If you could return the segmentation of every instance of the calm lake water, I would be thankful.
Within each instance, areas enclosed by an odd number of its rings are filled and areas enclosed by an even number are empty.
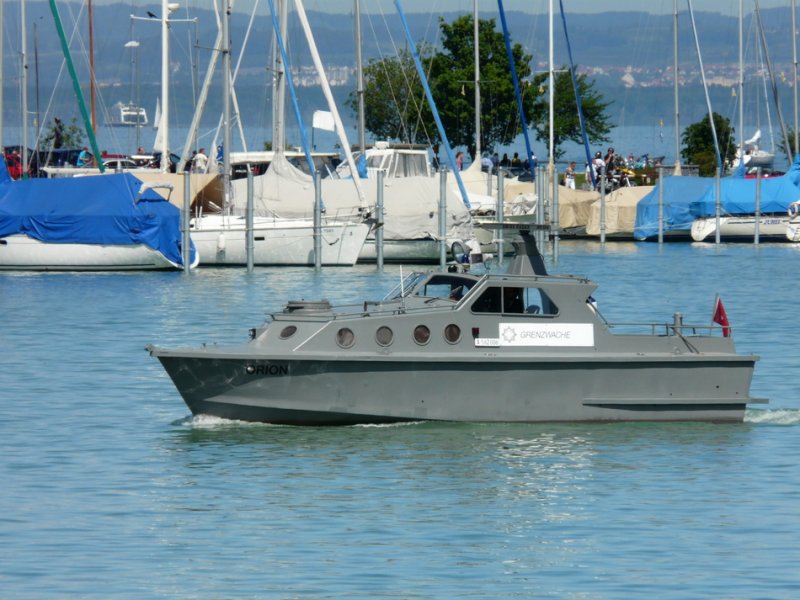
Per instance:
[[[799,246],[609,244],[566,242],[554,271],[585,275],[599,282],[599,308],[609,320],[668,321],[680,310],[688,323],[709,323],[715,293],[723,298],[739,350],[759,353],[752,393],[772,402],[748,412],[745,424],[494,425],[425,423],[386,427],[304,428],[259,425],[192,417],[158,363],[143,350],[147,342],[166,346],[238,341],[288,299],[327,297],[333,301],[380,297],[400,277],[397,266],[378,274],[372,266],[315,271],[306,269],[202,269],[191,273],[65,274],[0,274],[2,364],[0,380],[0,597],[7,598],[667,598],[797,598],[800,594],[800,394],[794,378],[800,361],[797,315]],[[408,394],[422,393],[409,378]]]

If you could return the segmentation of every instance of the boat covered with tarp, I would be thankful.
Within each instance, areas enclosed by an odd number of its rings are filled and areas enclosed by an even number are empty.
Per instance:
[[[0,170],[0,269],[81,270],[182,268],[180,210],[151,188],[129,173],[98,176],[12,181],[3,166]],[[193,245],[191,249],[192,264],[196,264],[197,257]]]

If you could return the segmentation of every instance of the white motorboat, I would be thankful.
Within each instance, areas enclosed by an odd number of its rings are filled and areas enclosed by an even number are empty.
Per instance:
[[[106,119],[106,125],[127,127],[144,126],[148,124],[146,109],[138,106],[131,102],[128,103],[118,102],[111,107],[109,114]]]

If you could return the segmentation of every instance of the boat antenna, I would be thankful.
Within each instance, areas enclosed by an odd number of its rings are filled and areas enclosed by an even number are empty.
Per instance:
[[[405,298],[404,283],[403,268],[400,264],[400,278],[401,300],[401,307],[404,312],[405,310]]]

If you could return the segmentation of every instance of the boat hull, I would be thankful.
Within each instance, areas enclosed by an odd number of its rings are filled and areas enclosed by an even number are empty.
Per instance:
[[[278,219],[254,219],[253,250],[254,264],[260,265],[301,266],[313,266],[315,262],[314,250],[313,221],[305,219],[282,220]],[[219,218],[204,217],[200,223],[193,220],[192,239],[201,257],[201,266],[246,265],[247,257],[245,219],[241,217]],[[351,266],[355,264],[370,228],[369,224],[364,222],[341,222],[322,226],[322,264],[329,266]]]
[[[421,238],[419,239],[393,240],[384,240],[383,247],[383,262],[396,263],[435,264],[440,263],[440,244],[438,240]],[[377,263],[377,251],[375,239],[371,237],[366,240],[359,254],[358,261],[362,263]],[[446,246],[446,260],[452,260],[452,245],[449,241]]]
[[[726,355],[680,357],[619,354],[604,359],[589,355],[536,359],[438,360],[406,358],[357,360],[291,360],[225,356],[213,350],[185,353],[149,348],[164,366],[192,413],[234,419],[296,425],[339,425],[429,420],[488,422],[650,421],[742,421],[747,402],[755,359]]]
[[[720,217],[720,238],[727,241],[753,241],[755,234],[755,224],[756,220],[754,215],[744,215],[742,216],[730,216]],[[781,216],[767,215],[759,217],[759,240],[764,241],[786,241],[787,233],[788,216]],[[714,241],[716,234],[716,217],[696,218],[692,225],[691,236],[694,241]]]
[[[61,243],[43,242],[21,234],[17,234],[0,239],[0,270],[76,271],[143,270],[164,270],[181,268],[168,260],[160,253],[142,244],[134,245],[112,245]]]

